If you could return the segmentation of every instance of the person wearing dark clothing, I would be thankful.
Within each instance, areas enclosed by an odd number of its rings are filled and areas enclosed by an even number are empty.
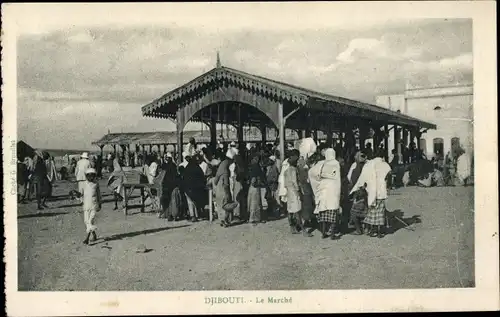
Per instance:
[[[26,198],[27,194],[28,196],[30,183],[29,176],[30,172],[26,164],[22,162],[18,161],[17,164],[17,173],[18,195],[18,203],[25,203]]]
[[[355,234],[359,235],[363,233],[362,226],[362,222],[367,212],[368,207],[365,203],[365,198],[363,190],[358,190],[358,192],[354,192],[349,198],[351,199],[350,204],[350,223],[355,226]],[[347,176],[348,182],[348,193],[350,193],[357,182],[360,176],[364,166],[366,162],[366,157],[363,152],[357,152],[355,158],[355,163],[353,163]]]
[[[372,159],[374,156],[374,151],[373,151],[371,143],[367,143],[365,149],[364,148],[363,152],[365,155],[367,159]]]
[[[410,163],[410,151],[407,146],[404,146],[403,150],[402,148],[403,154],[403,164],[407,165],[408,164]]]
[[[396,149],[393,149],[391,152],[392,154],[390,158],[389,165],[392,167],[390,168],[395,168],[399,163],[399,156]]]
[[[265,173],[262,170],[260,164],[260,156],[254,155],[251,160],[248,172],[248,177],[247,181],[248,183],[247,206],[249,215],[249,222],[255,225],[259,222],[265,222],[265,215],[263,215],[262,201],[261,194],[261,189],[267,186],[265,183],[266,177]]]
[[[102,179],[102,167],[103,160],[102,155],[98,155],[97,158],[95,168],[96,172],[96,176],[98,179]]]
[[[35,154],[33,159],[34,165],[34,170],[32,176],[32,181],[35,187],[36,198],[37,202],[37,210],[43,210],[43,207],[48,208],[45,202],[50,193],[51,187],[48,177],[47,171],[47,167],[41,156]]]
[[[279,167],[277,163],[276,156],[270,156],[270,164],[267,169],[266,175],[266,179],[268,187],[269,192],[268,197],[268,210],[278,216],[280,215],[280,206],[281,206],[279,197],[278,192],[278,181],[280,172]]]
[[[162,214],[159,216],[168,218],[169,220],[173,220],[177,218],[179,211],[180,206],[178,197],[179,190],[178,188],[180,180],[176,165],[172,160],[171,156],[166,159],[162,165],[162,170],[166,171],[162,183],[162,187],[163,187],[161,200],[162,210]],[[177,189],[176,194],[174,194],[174,189]]]
[[[206,190],[206,182],[204,173],[196,159],[191,159],[188,163],[184,170],[183,177],[183,183],[187,201],[188,205],[189,216],[193,222],[197,221],[201,210],[205,207],[207,195]]]

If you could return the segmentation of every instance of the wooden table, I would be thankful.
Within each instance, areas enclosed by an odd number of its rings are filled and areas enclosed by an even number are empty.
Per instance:
[[[133,192],[136,188],[140,189],[141,207],[141,212],[144,212],[145,208],[145,189],[150,187],[150,184],[140,183],[124,183],[122,184],[124,191],[123,211],[126,216],[128,213],[128,200]]]

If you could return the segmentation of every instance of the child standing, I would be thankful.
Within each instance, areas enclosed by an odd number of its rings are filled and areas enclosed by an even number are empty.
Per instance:
[[[82,188],[83,200],[84,221],[86,228],[87,235],[83,243],[88,245],[90,237],[93,241],[97,240],[96,230],[96,226],[94,224],[94,220],[97,212],[99,212],[101,208],[101,195],[99,185],[96,180],[97,174],[95,168],[88,168],[85,172],[86,180]]]
[[[364,186],[359,188],[356,192],[353,193],[353,201],[351,209],[351,220],[354,224],[356,230],[354,234],[359,235],[363,234],[363,230],[362,223],[366,215],[368,206],[367,202],[368,194],[366,190],[366,183]]]

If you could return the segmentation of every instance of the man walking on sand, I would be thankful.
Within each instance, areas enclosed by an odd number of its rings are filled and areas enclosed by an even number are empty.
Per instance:
[[[75,174],[76,180],[78,184],[78,190],[82,195],[83,193],[83,188],[87,179],[85,174],[86,170],[90,168],[90,162],[88,158],[88,154],[89,153],[85,152],[81,155],[79,162],[78,160],[75,170]],[[83,197],[78,198],[81,204],[83,201]]]

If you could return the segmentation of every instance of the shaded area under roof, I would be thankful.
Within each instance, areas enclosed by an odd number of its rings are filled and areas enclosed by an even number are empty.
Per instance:
[[[91,143],[94,145],[100,146],[109,145],[127,145],[131,144],[150,145],[177,144],[177,136],[176,131],[164,131],[162,132],[147,132],[125,133],[110,133],[104,136],[99,140]],[[192,136],[199,143],[211,143],[209,130],[201,131],[191,131],[187,130],[182,133],[186,141],[187,142]],[[262,142],[261,132],[256,128],[254,128],[244,134],[244,142]],[[236,131],[224,129],[222,133],[225,141],[238,141]],[[298,136],[293,130],[287,130],[286,139],[289,140],[298,140]],[[267,133],[267,138],[268,142],[274,142],[277,136],[275,131],[269,130]],[[327,138],[323,133],[318,132],[318,138],[322,140]],[[219,139],[219,134],[217,136]]]
[[[199,98],[211,86],[216,86],[223,82],[235,85],[256,95],[260,95],[267,98],[295,104],[311,110],[325,112],[337,115],[355,117],[393,124],[431,129],[436,129],[436,125],[381,107],[371,104],[328,94],[318,92],[304,88],[226,67],[219,67],[211,70],[142,107],[143,115],[162,118],[175,118],[177,109],[187,102]],[[200,118],[192,118],[195,120]]]

